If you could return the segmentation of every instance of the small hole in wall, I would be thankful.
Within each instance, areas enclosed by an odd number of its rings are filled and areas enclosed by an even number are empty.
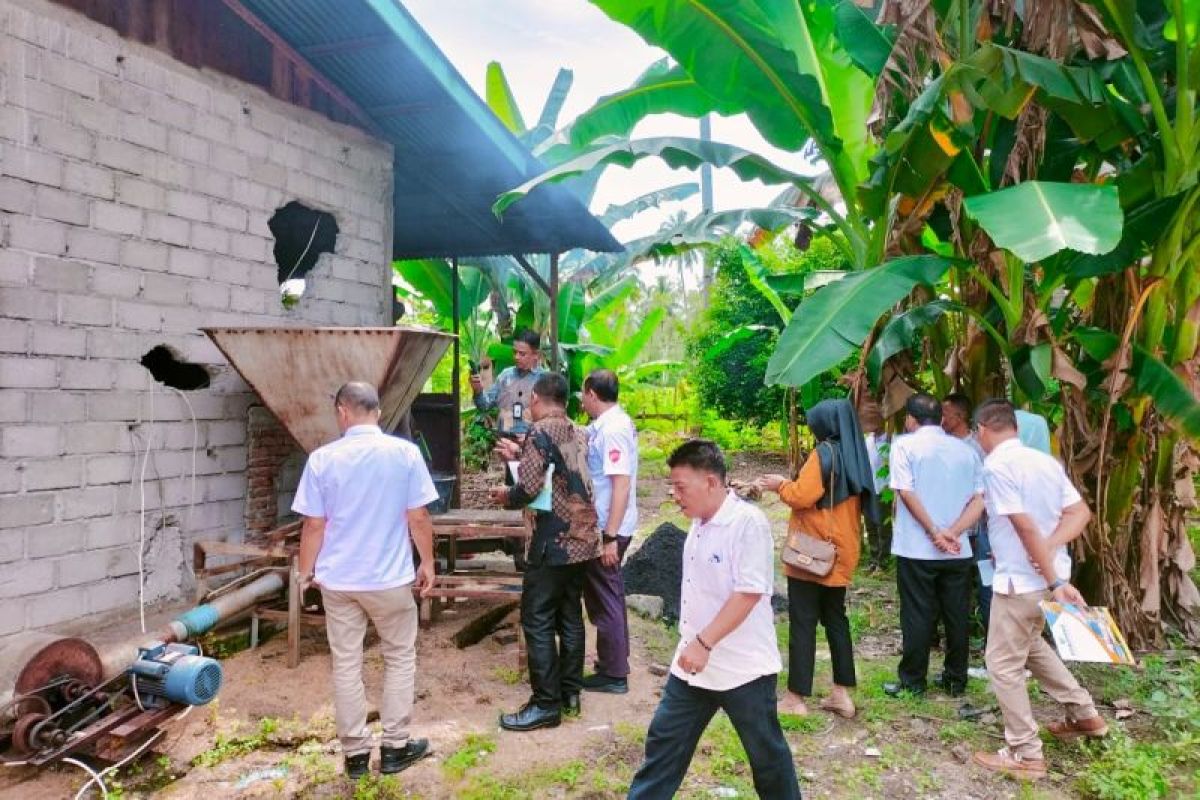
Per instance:
[[[211,378],[209,371],[202,365],[184,361],[175,351],[164,345],[157,345],[144,355],[140,362],[151,374],[155,380],[169,387],[181,390],[194,390],[209,387]]]
[[[334,253],[339,228],[332,214],[310,208],[296,201],[292,201],[277,210],[267,223],[275,239],[274,257],[278,267],[277,277],[285,307],[293,305],[303,293],[305,288],[305,276],[316,264],[321,253]]]

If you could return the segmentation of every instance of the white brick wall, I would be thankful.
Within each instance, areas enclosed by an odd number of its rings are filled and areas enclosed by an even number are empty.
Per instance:
[[[190,543],[199,538],[239,539],[243,533],[246,456],[246,410],[254,399],[198,327],[232,325],[387,324],[389,298],[391,147],[221,75],[192,69],[46,0],[0,0],[0,424],[0,638],[25,629],[55,625],[137,603],[136,558],[145,452],[148,595],[151,600],[182,596],[190,589]],[[308,276],[309,290],[295,309],[280,304],[268,218],[290,199],[333,213],[340,227],[336,254],[325,254]],[[191,406],[153,380],[138,360],[158,343],[217,369],[210,388],[187,393]]]

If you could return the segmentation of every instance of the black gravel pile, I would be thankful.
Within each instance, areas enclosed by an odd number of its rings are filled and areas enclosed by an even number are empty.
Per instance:
[[[671,523],[664,523],[657,528],[626,561],[623,570],[626,595],[639,594],[657,596],[663,599],[663,617],[672,623],[678,620],[680,608],[680,598],[682,575],[682,559],[686,532]]]

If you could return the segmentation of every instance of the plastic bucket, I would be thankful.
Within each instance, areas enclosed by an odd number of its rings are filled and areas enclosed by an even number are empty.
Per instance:
[[[427,507],[431,514],[437,515],[447,513],[450,507],[450,503],[454,488],[457,479],[455,475],[441,472],[432,472],[431,477],[438,493],[438,499],[429,503]]]

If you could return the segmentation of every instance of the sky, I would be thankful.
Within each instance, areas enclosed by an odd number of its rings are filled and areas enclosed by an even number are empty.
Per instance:
[[[598,97],[630,86],[643,70],[666,53],[650,46],[629,29],[607,18],[601,11],[584,0],[400,0],[481,98],[484,94],[487,63],[500,61],[526,122],[536,120],[560,66],[574,71],[574,82],[559,119],[560,127],[591,106]],[[699,173],[671,170],[656,159],[646,159],[630,170],[612,166],[604,173],[591,208],[600,213],[609,205],[624,202],[650,191],[686,181],[699,182]],[[813,172],[798,154],[784,153],[767,145],[744,116],[712,118],[713,139],[762,153],[797,171]],[[714,209],[764,206],[779,193],[783,187],[743,182],[726,169],[714,171]],[[614,236],[623,241],[654,232],[672,211],[686,210],[691,215],[700,211],[699,195],[615,227]],[[643,121],[634,131],[635,138],[659,135],[698,136],[699,121],[670,115],[659,115]]]

